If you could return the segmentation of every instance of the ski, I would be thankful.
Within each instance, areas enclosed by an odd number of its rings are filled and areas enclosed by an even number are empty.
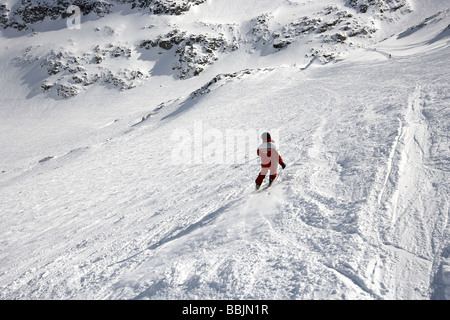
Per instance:
[[[263,181],[263,182],[260,187],[261,188],[256,189],[255,192],[256,193],[257,193],[261,192],[266,191],[271,188],[277,179],[275,179],[275,180],[271,182],[273,183],[267,183],[267,181]]]

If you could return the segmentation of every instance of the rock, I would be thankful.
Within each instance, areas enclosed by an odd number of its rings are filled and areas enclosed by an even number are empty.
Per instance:
[[[385,13],[401,11],[399,12],[403,13],[408,13],[412,12],[412,6],[409,0],[376,0],[378,1],[370,0],[347,0],[347,5],[353,8],[357,11],[361,13],[366,13],[370,11],[384,17]]]
[[[42,83],[41,88],[45,91],[47,91],[53,87],[54,85],[47,81],[44,81],[44,83]]]
[[[278,41],[280,42],[273,43],[273,47],[277,49],[282,49],[286,47],[293,42],[286,40],[281,40],[283,41]]]
[[[132,8],[137,8],[145,9],[154,14],[180,15],[188,11],[192,7],[206,2],[206,0],[185,0],[181,1],[163,0],[112,0],[108,1],[98,0],[55,0],[27,1],[23,0],[20,4],[14,6],[13,12],[4,4],[0,5],[0,25],[4,28],[13,28],[21,30],[30,28],[32,24],[42,21],[46,18],[54,20],[67,18],[73,13],[67,13],[66,10],[71,5],[75,5],[79,7],[83,16],[93,13],[101,17],[110,13],[116,4],[121,4],[128,3],[132,4]],[[104,32],[110,33],[111,29]]]
[[[203,34],[199,35],[192,34],[188,35],[180,30],[174,29],[168,33],[153,40],[145,40],[140,43],[139,47],[149,50],[157,46],[165,50],[170,50],[175,48],[175,53],[176,59],[172,69],[178,73],[178,78],[184,79],[197,76],[203,72],[206,68],[217,60],[217,54],[220,52],[233,51],[238,48],[237,44],[228,42],[225,38],[208,36]]]
[[[57,92],[58,96],[62,97],[63,99],[67,99],[75,96],[79,93],[80,89],[77,86],[69,84],[70,83],[67,83],[63,84],[59,84],[57,87]]]
[[[159,42],[159,47],[161,47],[163,49],[168,50],[172,49],[173,45],[171,41],[169,40],[163,40]]]

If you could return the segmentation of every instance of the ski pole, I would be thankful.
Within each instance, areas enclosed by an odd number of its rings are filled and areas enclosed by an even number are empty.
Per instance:
[[[233,168],[237,168],[249,163],[252,161],[254,161],[258,159],[258,157],[252,159],[250,159],[240,164],[234,166],[236,167]]]

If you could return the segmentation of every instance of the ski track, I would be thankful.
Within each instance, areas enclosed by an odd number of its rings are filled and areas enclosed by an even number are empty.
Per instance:
[[[403,287],[418,270],[430,274],[432,265],[431,249],[426,247],[420,251],[422,243],[415,244],[409,235],[417,236],[427,219],[414,217],[418,224],[411,229],[406,222],[414,218],[407,219],[403,197],[425,199],[419,194],[406,194],[400,191],[426,176],[411,169],[422,165],[427,147],[422,144],[429,140],[420,108],[421,89],[419,85],[410,97],[399,129],[395,127],[399,120],[390,120],[393,132],[386,135],[392,142],[392,149],[387,155],[378,183],[375,179],[366,194],[354,193],[351,188],[342,188],[346,170],[355,170],[348,162],[358,156],[349,150],[333,151],[336,137],[330,139],[330,133],[335,132],[333,126],[359,131],[357,127],[347,126],[346,114],[336,117],[332,107],[343,103],[336,91],[329,91],[328,102],[322,105],[328,118],[309,117],[310,123],[319,123],[300,146],[291,145],[301,157],[293,161],[270,191],[252,195],[246,187],[228,192],[220,192],[210,204],[200,205],[189,219],[180,211],[170,216],[160,212],[168,224],[174,226],[170,231],[159,222],[154,224],[152,241],[140,230],[135,239],[121,245],[124,257],[116,261],[106,258],[110,262],[99,279],[94,268],[85,273],[83,264],[76,268],[82,282],[91,281],[101,283],[104,276],[113,279],[126,278],[116,284],[115,293],[106,294],[108,298],[126,297],[139,299],[163,297],[165,293],[173,297],[194,297],[195,293],[205,289],[204,277],[211,279],[206,287],[225,298],[261,298],[271,296],[262,287],[274,289],[272,280],[263,275],[268,272],[264,259],[274,260],[275,265],[298,263],[309,273],[315,270],[340,284],[331,292],[326,288],[313,294],[312,287],[321,285],[317,278],[303,288],[298,277],[295,291],[275,293],[278,298],[324,297],[369,298],[380,299],[406,295],[415,290]],[[164,269],[171,265],[174,273],[161,277],[148,269],[148,260],[165,261],[161,257],[168,253],[178,256],[170,250],[180,251],[180,257],[189,257],[183,248],[192,254],[184,266],[179,262],[163,262]],[[221,242],[220,233],[237,248],[236,252],[217,252],[195,243],[197,239],[204,243],[203,238]],[[207,272],[192,248],[198,248],[222,278],[215,280],[215,275]],[[128,203],[138,210],[147,206],[142,191],[131,197],[137,188],[130,193]],[[88,248],[89,239],[74,244],[65,259],[73,258]],[[252,276],[248,283],[241,283],[232,275],[237,271],[250,274],[250,270],[263,276],[260,280]],[[166,175],[182,178],[173,188],[189,184],[174,166]],[[198,178],[205,181],[220,173],[220,169],[198,173]],[[120,141],[111,144],[111,165],[123,157],[115,152]],[[143,137],[147,128],[143,127],[126,140]],[[42,267],[53,269],[63,261],[57,260]],[[172,205],[183,206],[178,200],[169,200],[167,211]],[[114,225],[124,225],[126,219],[123,215]],[[65,282],[69,289],[74,284],[69,277]],[[426,289],[421,287],[419,297],[425,297]],[[218,185],[218,190],[226,190],[227,183]],[[382,214],[388,223],[373,217]],[[256,288],[262,291],[257,296],[250,294]],[[242,294],[229,296],[225,292],[238,292]],[[166,290],[173,287],[178,289],[171,293]],[[91,155],[95,151],[91,150],[82,157]],[[253,256],[255,261],[249,260],[245,255]],[[354,295],[343,294],[349,289]],[[274,246],[263,249],[269,242]],[[419,189],[426,194],[430,189]],[[138,270],[127,275],[128,270]],[[431,241],[424,234],[424,241]],[[45,273],[38,279],[45,280]],[[247,267],[238,261],[249,263]],[[180,189],[181,195],[188,191]],[[132,179],[139,180],[135,173]],[[92,265],[102,260],[97,258]],[[21,276],[27,279],[28,272]],[[193,190],[201,188],[199,183]],[[159,190],[161,194],[170,190]],[[108,291],[104,287],[99,293]],[[387,230],[378,227],[389,226]],[[130,160],[134,155],[126,155]],[[162,155],[152,155],[156,159]],[[109,180],[113,172],[108,172]],[[329,192],[337,192],[337,197]]]

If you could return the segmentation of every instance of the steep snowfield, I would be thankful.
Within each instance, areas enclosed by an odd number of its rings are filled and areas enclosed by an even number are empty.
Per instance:
[[[416,1],[406,1],[408,12],[394,11],[390,16],[360,12],[341,1],[229,1],[209,0],[180,16],[155,16],[129,9],[84,22],[79,30],[52,28],[52,21],[43,21],[37,34],[9,29],[3,30],[0,71],[1,93],[0,104],[0,299],[450,299],[449,153],[449,72],[450,10],[442,1],[431,1],[425,6]],[[40,66],[50,49],[80,57],[97,45],[103,50],[130,47],[132,55],[112,57],[107,50],[100,65],[80,62],[86,72],[138,70],[149,76],[136,82],[134,88],[121,91],[104,79],[85,86],[74,96],[64,100],[54,91],[41,91],[43,81],[74,84],[69,73],[47,74]],[[176,50],[139,46],[143,40],[154,40],[175,28],[190,34],[224,34],[225,44],[200,74],[180,80],[170,66],[177,62]],[[323,42],[322,33],[290,36],[295,39],[282,49],[271,35],[294,21],[304,29],[304,16],[327,20],[342,9],[351,12],[358,21],[373,21],[378,31],[369,37],[356,37],[351,42]],[[272,131],[287,166],[269,192],[253,193],[255,179],[260,169],[255,153],[262,131]],[[268,29],[255,29],[255,18],[266,17]],[[338,31],[331,29],[323,34],[332,37]],[[324,50],[311,56],[311,48]],[[325,8],[329,5],[338,5],[338,10]],[[240,45],[232,49],[233,39]],[[325,59],[332,51],[334,59]]]

